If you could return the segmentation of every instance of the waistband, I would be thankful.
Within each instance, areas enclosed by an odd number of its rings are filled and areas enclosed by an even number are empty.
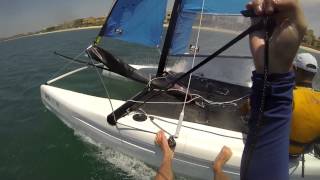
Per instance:
[[[288,72],[286,73],[278,73],[268,74],[267,77],[268,82],[272,82],[287,81],[293,81],[295,80],[295,76],[294,72]],[[258,73],[255,71],[253,71],[252,74],[252,78],[253,82],[255,80],[264,80],[264,74]]]

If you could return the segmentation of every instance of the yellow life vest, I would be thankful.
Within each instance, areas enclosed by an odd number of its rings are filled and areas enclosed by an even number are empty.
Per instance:
[[[290,141],[291,141],[289,149],[290,154],[299,154],[306,150],[305,147],[311,144],[320,137],[320,92],[317,92],[310,88],[302,87],[296,87],[293,93],[293,99],[294,107],[292,116],[291,127]]]

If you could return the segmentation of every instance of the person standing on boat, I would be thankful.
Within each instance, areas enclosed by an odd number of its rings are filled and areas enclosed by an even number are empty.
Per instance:
[[[290,124],[292,113],[292,109],[293,89],[295,85],[295,77],[292,71],[292,64],[301,42],[306,31],[306,21],[302,9],[298,0],[253,0],[247,5],[247,9],[254,10],[257,16],[268,16],[275,20],[275,28],[269,41],[268,64],[265,64],[265,31],[257,31],[249,35],[250,46],[256,70],[253,72],[252,79],[253,84],[250,99],[250,118],[248,123],[249,129],[241,162],[241,167],[240,176],[242,180],[284,180],[289,179],[288,169],[289,157],[289,142]],[[265,67],[268,67],[268,72],[265,71]]]
[[[293,112],[292,120],[291,124],[290,143],[290,147],[289,149],[290,155],[299,155],[311,149],[313,144],[320,140],[320,118],[319,114],[320,110],[320,92],[315,91],[312,87],[312,82],[318,70],[318,66],[317,61],[315,57],[308,53],[302,53],[297,55],[293,63],[294,70],[296,78],[296,86],[294,91]]]

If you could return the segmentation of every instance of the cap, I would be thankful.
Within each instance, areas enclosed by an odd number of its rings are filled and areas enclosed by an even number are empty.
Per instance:
[[[294,66],[302,69],[309,72],[317,73],[318,68],[318,64],[316,58],[312,55],[309,53],[301,53],[297,55],[293,62],[293,64]]]

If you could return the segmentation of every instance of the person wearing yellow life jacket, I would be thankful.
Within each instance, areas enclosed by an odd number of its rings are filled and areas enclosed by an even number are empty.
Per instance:
[[[308,53],[302,53],[297,55],[293,63],[293,66],[296,78],[296,86],[293,92],[293,111],[291,125],[290,142],[289,151],[290,155],[298,155],[304,153],[309,150],[312,145],[320,139],[320,92],[313,89],[312,86],[312,81],[316,74],[318,70],[318,66],[317,61],[315,57]]]

